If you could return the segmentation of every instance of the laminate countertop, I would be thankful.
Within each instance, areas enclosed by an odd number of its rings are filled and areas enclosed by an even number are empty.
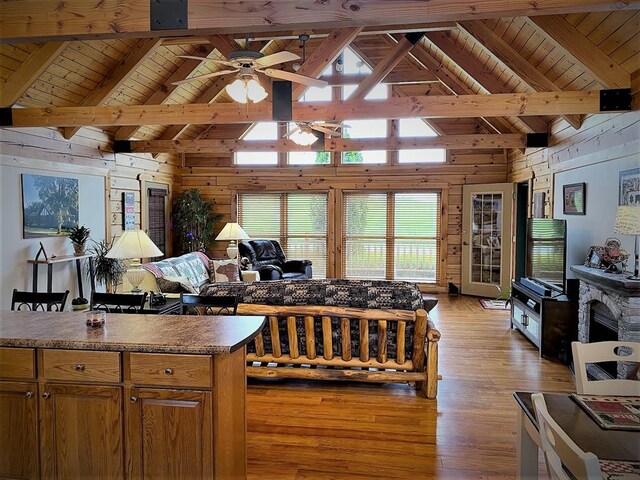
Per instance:
[[[0,347],[20,347],[165,353],[206,354],[225,354],[234,352],[255,338],[264,324],[265,316],[196,316],[125,314],[113,313],[107,314],[106,326],[99,328],[93,328],[85,326],[86,312],[26,312],[0,311]]]

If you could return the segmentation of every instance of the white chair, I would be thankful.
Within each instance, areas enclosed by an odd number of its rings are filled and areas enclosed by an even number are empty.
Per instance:
[[[575,479],[586,480],[602,480],[602,475],[598,459],[593,453],[582,451],[555,421],[549,413],[542,393],[536,393],[531,396],[535,408],[540,436],[548,473],[552,479],[571,480],[565,469],[569,471]]]
[[[640,396],[640,381],[620,379],[589,381],[587,377],[587,364],[612,361],[633,362],[640,362],[640,343],[636,342],[612,341],[589,343],[572,342],[573,361],[574,363],[577,393],[589,395],[607,395]],[[620,350],[616,347],[626,347],[626,351],[629,355],[619,354]]]

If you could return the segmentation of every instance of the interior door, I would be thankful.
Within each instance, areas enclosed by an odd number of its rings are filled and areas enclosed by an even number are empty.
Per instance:
[[[462,268],[462,293],[472,295],[496,298],[502,290],[509,290],[511,279],[512,227],[513,211],[513,183],[498,183],[479,185],[464,185],[463,190]]]

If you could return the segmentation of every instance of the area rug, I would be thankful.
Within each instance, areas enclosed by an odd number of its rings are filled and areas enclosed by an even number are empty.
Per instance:
[[[478,299],[480,303],[484,309],[493,310],[509,310],[509,305],[506,300],[488,299],[483,299]]]

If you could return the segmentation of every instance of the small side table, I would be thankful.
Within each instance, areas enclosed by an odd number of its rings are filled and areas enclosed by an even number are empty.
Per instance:
[[[74,256],[76,255],[51,257],[47,259],[37,260],[39,259],[26,261],[33,265],[33,269],[32,290],[34,293],[38,291],[38,265],[47,265],[47,292],[52,292],[53,264],[70,262],[75,260],[76,266],[76,271],[78,283],[78,289],[79,297],[84,297],[83,290],[81,264],[81,259],[88,259],[89,267],[89,272],[91,287],[91,291],[95,290],[95,280],[93,260],[94,254],[83,254],[85,255]]]
[[[242,281],[245,282],[255,282],[260,280],[260,276],[259,271],[249,270],[243,270],[242,272],[241,270]]]

